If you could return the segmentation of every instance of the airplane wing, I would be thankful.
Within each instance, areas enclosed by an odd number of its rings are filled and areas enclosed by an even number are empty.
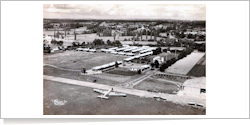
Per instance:
[[[94,89],[93,88],[94,91],[102,94],[106,94],[107,90]]]
[[[114,92],[110,92],[108,96],[119,96],[126,97],[126,94]]]

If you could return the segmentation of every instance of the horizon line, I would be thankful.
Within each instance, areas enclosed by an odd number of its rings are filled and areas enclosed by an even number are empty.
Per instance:
[[[90,19],[97,20],[168,20],[183,21],[207,21],[205,20],[192,20],[178,19],[157,19],[159,18],[152,19],[140,18],[142,19],[137,18],[131,19],[117,19],[113,18],[115,19],[110,18],[108,19],[94,18],[82,18],[84,19],[78,18],[42,18],[45,19],[63,19],[78,20],[92,20]]]

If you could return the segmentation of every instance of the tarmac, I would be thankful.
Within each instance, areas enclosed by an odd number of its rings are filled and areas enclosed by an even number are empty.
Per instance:
[[[131,88],[125,88],[117,86],[112,86],[101,84],[89,82],[76,80],[64,78],[51,76],[43,75],[43,79],[58,82],[68,84],[83,86],[98,89],[104,89],[108,90],[112,88],[114,89],[114,91],[123,93],[137,96],[142,97],[148,98],[161,97],[167,99],[167,101],[171,101],[171,102],[183,105],[188,105],[188,102],[195,102],[200,103],[204,105],[204,109],[206,106],[206,97],[204,96],[194,95],[190,96],[190,95],[188,96],[184,94],[173,94],[159,93],[151,92],[140,90],[135,89]]]

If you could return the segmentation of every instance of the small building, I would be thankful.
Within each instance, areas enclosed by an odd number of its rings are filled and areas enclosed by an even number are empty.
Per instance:
[[[115,68],[116,62],[113,62],[99,66],[94,67],[93,66],[92,71],[105,71],[109,69]],[[121,61],[117,61],[117,64],[120,65],[123,63]]]
[[[132,63],[131,65],[130,63],[129,70],[131,71],[138,72],[140,70],[143,72],[150,69],[152,67],[149,65],[144,65]]]
[[[205,94],[206,92],[206,77],[201,77],[199,78],[189,79],[184,82],[182,86],[182,88],[181,88],[183,93],[194,94]]]
[[[152,61],[155,62],[157,60],[159,64],[162,64],[164,61],[164,57],[157,56],[155,57],[154,57]]]

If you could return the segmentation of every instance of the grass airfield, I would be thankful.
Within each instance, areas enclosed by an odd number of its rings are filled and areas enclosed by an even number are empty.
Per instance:
[[[91,69],[92,68],[96,66],[98,66],[106,64],[117,61],[121,61],[126,58],[128,57],[124,56],[116,56],[106,53],[97,52],[95,53],[86,52],[78,51],[66,51],[62,53],[59,53],[44,55],[43,58],[45,64],[49,64],[54,65],[61,68],[72,69],[77,70],[81,70],[81,68]]]
[[[44,80],[43,87],[44,85],[44,109],[43,114],[46,115],[205,115],[205,109],[195,109],[190,106],[184,106],[176,104],[171,102],[163,101],[158,101],[154,99],[146,98],[141,98],[137,96],[129,95],[126,97],[112,97],[107,100],[96,98],[99,94],[94,92],[91,88],[66,84],[57,82],[47,81],[49,80]]]

